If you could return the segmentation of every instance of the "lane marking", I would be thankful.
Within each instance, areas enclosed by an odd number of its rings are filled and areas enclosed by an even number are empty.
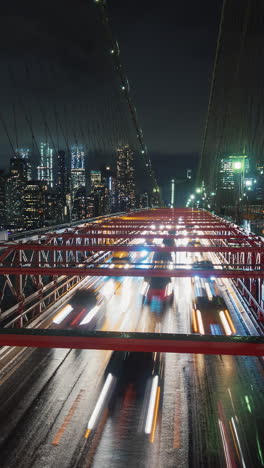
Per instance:
[[[63,422],[61,426],[57,432],[52,442],[52,445],[58,445],[61,439],[61,438],[65,431],[72,417],[76,410],[78,405],[80,402],[83,395],[86,390],[85,389],[81,389],[74,401]]]
[[[156,401],[155,405],[154,416],[152,430],[150,436],[150,443],[152,443],[154,442],[156,429],[157,419],[159,407],[160,395],[160,386],[158,386],[157,390]]]
[[[84,436],[86,440],[87,439],[88,439],[89,436],[91,432],[91,429],[87,429]]]

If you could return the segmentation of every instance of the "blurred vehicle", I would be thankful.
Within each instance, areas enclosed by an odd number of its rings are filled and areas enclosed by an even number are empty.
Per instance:
[[[192,264],[192,268],[198,270],[205,270],[214,269],[214,266],[212,262],[208,260],[200,260],[202,261],[197,261]]]
[[[133,257],[129,252],[123,251],[114,251],[112,254],[112,256],[111,263],[115,265],[113,266],[116,268],[128,268],[130,267],[130,263],[133,259]]]
[[[168,268],[169,264],[172,263],[172,256],[170,252],[155,252],[153,256],[153,263],[155,264],[154,267]]]
[[[108,375],[109,371],[113,375],[120,378],[124,371],[126,375],[126,380],[134,380],[138,378],[141,371],[149,376],[154,373],[158,373],[159,369],[160,361],[160,353],[142,352],[132,352],[114,351],[112,354],[108,364],[105,371],[105,375]]]
[[[79,289],[70,299],[67,304],[53,319],[53,323],[56,328],[69,329],[79,327],[83,327],[93,329],[104,315],[105,309],[104,297],[95,289],[89,288],[91,289]]]
[[[148,238],[150,239],[146,239],[145,244],[145,245],[150,246],[154,245],[154,238]]]
[[[187,245],[189,247],[199,247],[201,246],[201,242],[198,240],[190,240]]]
[[[136,254],[137,258],[139,261],[144,260],[149,256],[150,252],[147,250],[143,248],[142,250],[137,252]]]
[[[172,283],[171,278],[165,277],[153,277],[149,279],[145,279],[142,288],[141,292],[143,297],[143,303],[150,304],[152,300],[157,300],[161,302],[168,302],[172,305],[174,292],[173,291],[173,287]]]
[[[168,238],[170,239],[164,238],[163,241],[164,246],[171,247],[175,246],[175,239]],[[176,235],[176,231],[172,229],[171,228],[168,232],[169,235]]]

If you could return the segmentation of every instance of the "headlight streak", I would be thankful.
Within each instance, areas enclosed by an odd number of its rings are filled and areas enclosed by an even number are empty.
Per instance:
[[[194,308],[192,312],[193,314],[193,329],[196,334],[198,332],[198,328],[196,316],[195,310]]]
[[[59,324],[68,316],[71,311],[73,311],[73,307],[69,304],[67,304],[54,318],[52,323]]]
[[[156,400],[158,385],[158,375],[157,375],[153,377],[153,378],[150,396],[149,404],[146,422],[145,428],[145,432],[146,434],[150,434],[152,430],[152,429],[154,414]]]
[[[198,324],[199,333],[203,335],[205,334],[202,318],[200,310],[196,309],[198,310],[196,311]]]
[[[219,314],[222,325],[226,334],[227,335],[231,335],[232,333],[232,331],[230,327],[227,319],[223,311],[220,311]]]
[[[239,451],[240,456],[243,468],[246,468],[246,466],[243,454],[241,447],[240,441],[238,435],[234,419],[235,418],[231,417],[231,421],[233,428],[236,439],[238,445]]]
[[[207,295],[209,301],[212,301],[213,297],[212,293],[211,292],[210,286],[209,286],[208,282],[205,281],[205,288]]]
[[[236,331],[236,330],[233,323],[230,315],[228,310],[225,310],[225,314],[230,327],[232,331],[232,333],[234,333],[235,335]]]
[[[93,430],[101,411],[103,408],[110,389],[111,389],[112,384],[114,379],[113,374],[109,373],[106,380],[96,404],[93,412],[90,418],[87,426],[87,430]]]
[[[145,281],[144,280],[141,290],[141,294],[145,296],[146,296],[149,289],[149,283]]]
[[[232,465],[227,442],[223,425],[222,421],[219,418],[218,420],[220,431],[221,436],[223,445],[226,462],[227,468],[232,468]]]
[[[86,315],[84,319],[80,322],[80,325],[84,325],[87,324],[94,318],[100,307],[100,306],[97,305],[89,311]]]

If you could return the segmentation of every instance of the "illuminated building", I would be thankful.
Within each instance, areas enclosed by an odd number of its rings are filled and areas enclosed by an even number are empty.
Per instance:
[[[70,208],[67,202],[67,195],[70,191],[68,174],[66,160],[66,155],[64,150],[59,150],[57,157],[57,177],[56,186],[58,201],[58,222],[62,222],[67,220],[70,210]]]
[[[48,186],[52,188],[54,184],[53,163],[53,150],[49,145],[48,143],[41,142],[40,147],[40,154],[41,158],[40,162],[40,166],[37,167],[38,179],[38,180],[46,182]]]
[[[241,197],[243,193],[245,185],[245,177],[249,172],[249,160],[246,155],[238,156],[231,156],[220,159],[220,165],[218,174],[217,187],[217,193],[218,199],[221,199],[223,203],[234,203],[236,199]]]
[[[18,158],[21,158],[25,160],[26,162],[27,170],[26,168],[27,177],[27,181],[28,181],[32,179],[32,165],[30,159],[30,149],[28,148],[17,148],[16,151]]]
[[[81,219],[85,219],[87,216],[87,211],[86,207],[87,203],[86,196],[86,191],[85,187],[81,187],[76,191],[75,196],[73,203],[72,218],[74,220]]]
[[[86,185],[85,162],[85,157],[83,147],[82,145],[76,145],[71,147],[71,183],[73,195],[73,198],[77,190],[81,187],[85,187]]]
[[[108,188],[105,185],[101,184],[95,186],[92,192],[92,194],[94,201],[94,216],[100,216],[105,214],[109,214],[111,210],[110,203],[110,199],[109,192]]]
[[[27,174],[27,168],[26,161],[22,158],[12,157],[14,158],[10,158],[10,171],[6,181],[5,188],[5,194],[6,222],[9,227],[22,227],[23,223],[23,202],[24,190],[26,186]]]
[[[45,197],[43,183],[37,180],[28,182],[24,190],[23,211],[23,224],[26,229],[30,229],[42,227],[44,223]]]
[[[92,189],[96,186],[101,184],[102,180],[102,176],[101,171],[97,170],[91,170],[90,173],[90,181],[91,189]]]
[[[116,178],[110,166],[105,166],[107,167],[102,168],[101,175],[102,183],[108,189],[108,193],[110,206],[110,211],[106,211],[109,212],[115,212],[116,208],[116,186],[117,186],[116,182]]]
[[[135,177],[134,158],[134,154],[132,150],[127,145],[117,150],[116,159],[116,164],[117,168],[116,172],[117,190],[117,209],[121,211],[130,209],[135,207]]]

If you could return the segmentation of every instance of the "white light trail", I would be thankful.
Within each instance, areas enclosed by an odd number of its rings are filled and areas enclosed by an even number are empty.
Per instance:
[[[53,323],[58,324],[60,324],[69,314],[73,309],[73,307],[69,304],[68,304],[54,317],[53,322]]]
[[[199,333],[204,335],[205,333],[202,319],[200,310],[196,309],[198,310],[196,311],[198,324]]]
[[[91,309],[80,323],[80,325],[88,324],[95,316],[99,309],[99,307],[97,304],[95,307]]]
[[[230,327],[227,319],[223,311],[220,311],[219,313],[223,328],[224,328],[226,335],[231,335],[232,333],[232,331]]]
[[[113,379],[113,374],[109,373],[100,394],[93,412],[88,423],[87,429],[92,430],[101,411],[105,402],[106,397],[111,387],[111,386]]]
[[[153,379],[152,384],[150,398],[149,405],[146,422],[145,428],[145,432],[146,434],[150,434],[152,429],[153,420],[155,407],[156,398],[158,385],[158,376],[156,375]]]

